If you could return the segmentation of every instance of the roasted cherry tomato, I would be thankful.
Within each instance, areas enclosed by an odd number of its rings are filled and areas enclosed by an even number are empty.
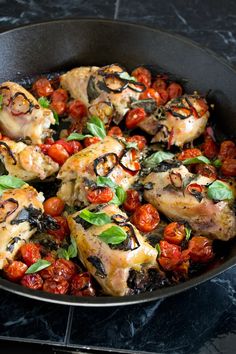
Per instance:
[[[88,190],[87,194],[87,198],[90,203],[94,203],[97,204],[102,203],[106,203],[112,200],[114,195],[114,194],[111,188],[107,187],[96,187],[98,188]]]
[[[102,140],[98,137],[88,137],[84,139],[84,146],[87,147],[91,145],[101,141]]]
[[[236,157],[236,146],[234,142],[226,140],[227,141],[223,141],[220,146],[220,150],[218,156],[219,159],[223,161],[227,159],[235,159]]]
[[[48,267],[40,271],[40,274],[43,279],[52,279],[56,281],[66,280],[68,281],[75,275],[77,270],[76,265],[72,261],[61,258],[62,259],[58,259],[52,264]]]
[[[138,192],[138,191],[132,189],[128,189],[126,193],[126,199],[124,203],[123,204],[124,209],[129,212],[134,212],[141,204],[140,200],[140,196]]]
[[[86,116],[87,114],[87,109],[83,102],[82,102],[78,99],[69,104],[69,109],[68,107],[69,115],[75,120],[77,120],[82,118]]]
[[[64,240],[65,237],[69,235],[70,231],[68,225],[67,219],[65,217],[59,216],[55,216],[54,218],[59,226],[60,226],[60,228],[55,230],[48,230],[47,232],[51,235],[55,237],[58,241],[60,241]]]
[[[211,165],[207,164],[196,164],[195,169],[196,174],[198,174],[207,177],[215,179],[217,178],[217,171],[215,167]]]
[[[51,98],[52,102],[67,102],[68,98],[68,94],[67,93],[64,89],[60,88],[56,90],[52,93],[52,94]]]
[[[65,205],[64,201],[61,198],[57,197],[50,197],[43,203],[44,211],[47,214],[52,216],[52,217],[61,215],[64,209]]]
[[[47,154],[56,162],[60,165],[63,165],[64,163],[69,157],[70,156],[66,149],[60,144],[56,144],[56,143],[54,144],[49,146],[48,151],[47,149]]]
[[[21,285],[22,285],[29,288],[34,290],[38,290],[42,288],[43,284],[43,280],[41,276],[37,273],[32,273],[34,274],[25,274],[21,280]]]
[[[39,146],[41,150],[43,153],[43,154],[47,155],[48,151],[48,150],[51,145],[47,144],[40,144]]]
[[[22,245],[20,249],[20,252],[24,262],[25,263],[29,266],[33,264],[38,261],[41,257],[40,250],[40,246],[37,244],[31,243],[27,243],[23,245]]]
[[[59,115],[63,115],[67,110],[67,104],[65,102],[59,101],[52,101],[50,105],[51,109],[54,111]]]
[[[84,273],[74,275],[72,278],[71,282],[70,291],[71,294],[77,296],[95,296],[95,291],[91,283],[91,279],[89,274],[88,272],[84,272]]]
[[[68,143],[71,147],[73,152],[71,153],[74,154],[78,152],[83,149],[83,148],[82,144],[79,141],[73,140],[69,141],[68,142]]]
[[[221,167],[221,172],[226,176],[232,177],[236,177],[236,159],[231,159],[231,158],[223,161],[223,163]]]
[[[157,78],[154,82],[153,81],[152,88],[154,88],[155,90],[162,89],[166,90],[167,86],[167,83],[165,79],[158,77]]]
[[[69,285],[68,281],[64,280],[58,281],[56,281],[52,279],[48,279],[44,281],[43,287],[43,291],[44,291],[55,294],[67,294],[69,290]]]
[[[176,266],[180,264],[182,260],[181,257],[181,247],[174,244],[171,244],[165,240],[161,240],[159,244],[160,245],[161,253],[160,257],[158,259],[159,264],[161,265],[163,269],[167,271],[173,270],[177,267]]]
[[[204,143],[202,144],[203,154],[204,155],[208,158],[211,159],[218,155],[218,150],[217,146],[215,142],[210,135],[207,135],[204,140]]]
[[[179,246],[184,239],[186,234],[185,231],[185,227],[184,225],[177,222],[173,222],[171,223],[165,227],[164,232],[164,240],[169,241],[167,242],[175,244]]]
[[[145,204],[137,208],[132,216],[132,221],[134,224],[140,231],[145,232],[149,232],[155,229],[160,221],[160,217],[158,211],[150,204]]]
[[[44,144],[51,145],[55,142],[53,138],[49,137],[47,137],[46,139],[45,137]]]
[[[123,134],[121,130],[118,126],[113,126],[115,127],[110,128],[108,132],[108,136],[115,136],[122,137],[123,135]]]
[[[12,280],[10,281],[16,282],[20,280],[23,276],[28,268],[26,264],[20,261],[13,261],[11,264],[4,266],[4,273],[7,279]]]
[[[74,154],[73,153],[73,148],[70,143],[71,142],[64,140],[66,139],[60,139],[54,142],[56,143],[53,144],[58,144],[64,147],[64,148],[68,153],[70,155]]]
[[[35,82],[33,86],[33,90],[38,97],[45,96],[43,97],[47,97],[49,96],[53,93],[53,89],[51,85],[51,84],[48,79],[44,78],[40,78]]]
[[[168,86],[167,91],[169,98],[169,99],[173,99],[181,96],[183,91],[181,85],[177,83],[174,82],[172,83]]]
[[[166,89],[161,88],[157,88],[156,91],[157,91],[161,98],[161,100],[159,104],[163,105],[168,101],[169,97],[169,95]]]
[[[190,183],[186,188],[189,193],[193,195],[195,195],[203,192],[203,186],[200,185],[196,183]]]
[[[205,237],[201,236],[193,236],[189,242],[188,248],[189,252],[190,259],[194,262],[205,263],[211,260],[214,256],[212,245],[212,241]]]
[[[141,100],[146,99],[151,99],[155,100],[158,106],[163,104],[163,101],[160,94],[154,89],[152,88],[148,88],[148,89],[144,91],[144,92],[140,94],[140,98]]]
[[[135,77],[137,81],[143,83],[146,87],[146,88],[150,87],[151,83],[151,74],[149,70],[143,67],[137,67],[131,74],[131,76]]]
[[[128,137],[126,140],[129,142],[133,142],[137,144],[139,150],[143,150],[147,144],[147,141],[145,137],[140,135],[135,135],[131,137]]]
[[[178,160],[183,161],[190,158],[194,158],[202,155],[202,154],[201,150],[200,150],[196,148],[190,148],[192,149],[187,149],[182,151],[178,156]]]
[[[136,108],[129,111],[126,116],[126,123],[125,121],[126,126],[128,129],[132,129],[134,128],[141,122],[146,118],[146,113],[144,109],[142,108]]]

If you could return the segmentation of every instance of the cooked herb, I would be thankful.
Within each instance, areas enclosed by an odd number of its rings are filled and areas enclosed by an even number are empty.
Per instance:
[[[90,133],[94,136],[96,136],[102,139],[104,139],[106,136],[106,132],[104,124],[102,121],[102,120],[95,116],[92,116],[87,124],[87,128]]]
[[[53,110],[53,114],[55,121],[55,125],[59,125],[59,117],[56,111]]]
[[[144,165],[147,167],[152,168],[159,164],[163,161],[173,159],[175,155],[169,152],[161,151],[159,151],[154,153],[146,159],[144,161]]]
[[[57,250],[57,254],[59,258],[63,258],[67,260],[68,260],[77,256],[77,247],[75,239],[71,237],[71,243],[68,248],[67,250],[64,248],[60,248]]]
[[[25,274],[29,274],[38,272],[50,266],[51,264],[52,263],[46,260],[40,259],[35,263],[33,264],[26,270]]]
[[[104,242],[108,244],[116,245],[122,243],[125,239],[126,241],[127,235],[126,233],[121,227],[117,226],[111,226],[110,228],[102,232],[99,236],[100,239]]]
[[[88,137],[92,137],[92,135],[87,134],[85,135],[73,132],[74,133],[72,133],[68,136],[66,140],[68,141],[75,140],[81,141],[82,140]]]
[[[221,167],[222,165],[222,161],[219,159],[217,159],[213,161],[212,164],[217,168]]]
[[[217,180],[208,186],[207,193],[207,195],[209,199],[218,200],[229,200],[234,198],[234,196],[233,192],[228,185],[227,186],[224,182]]]
[[[211,163],[209,159],[204,156],[198,156],[194,158],[189,158],[183,161],[184,166],[185,165],[196,164],[200,163],[209,164]]]
[[[41,96],[38,100],[38,104],[39,103],[41,107],[45,108],[49,108],[50,104],[50,102],[47,98],[42,96],[42,98]]]
[[[96,180],[97,187],[98,186],[107,186],[111,188],[116,188],[117,185],[108,177],[106,177],[98,176]]]
[[[4,95],[0,94],[0,110],[2,110],[3,102],[3,96]]]
[[[131,108],[135,108],[139,107],[144,109],[146,113],[151,114],[155,112],[157,108],[157,105],[155,100],[153,99],[145,99],[143,100],[138,100],[134,101],[130,104]]]
[[[111,222],[111,218],[105,213],[99,212],[91,212],[87,209],[85,209],[80,212],[79,217],[93,225],[103,225],[107,224]]]
[[[190,241],[188,240],[190,239],[192,230],[190,229],[191,228],[185,227],[185,235],[186,241]]]
[[[91,102],[91,101],[96,99],[100,94],[96,87],[95,82],[95,78],[94,76],[90,76],[87,87],[87,91],[88,101]]]
[[[20,188],[25,184],[26,184],[24,181],[16,177],[9,175],[3,175],[1,176],[0,177],[0,196],[5,190],[9,189]]]
[[[158,242],[155,247],[157,251],[157,257],[159,258],[161,255],[161,250],[160,245]]]

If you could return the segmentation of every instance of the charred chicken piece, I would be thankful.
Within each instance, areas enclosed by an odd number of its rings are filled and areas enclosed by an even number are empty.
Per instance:
[[[0,89],[0,94],[3,98],[2,107],[0,111],[0,128],[3,133],[14,140],[19,139],[30,139],[33,144],[41,144],[47,136],[51,135],[50,125],[55,123],[52,111],[49,109],[43,108],[39,105],[37,100],[33,97],[34,96],[21,86],[16,83],[8,81],[1,84]]]
[[[52,175],[56,173],[59,169],[59,165],[55,162],[48,156],[43,154],[39,146],[27,145],[22,142],[15,142],[11,140],[6,140],[4,141],[0,141],[0,156],[2,159],[6,169],[8,173],[25,181],[29,181],[37,179],[43,180]]]
[[[37,216],[43,214],[43,207],[42,203],[44,198],[41,193],[39,193],[32,187],[25,184],[22,188],[18,189],[7,190],[0,196],[0,235],[1,233],[0,242],[0,269],[2,269],[7,262],[13,260],[17,252],[24,243],[36,232],[37,228],[31,222],[31,214],[36,212]]]
[[[121,212],[117,206],[111,205],[107,205],[98,211],[105,213],[111,217],[112,222],[102,226],[89,225],[85,225],[79,216],[80,212],[68,217],[68,221],[72,237],[76,240],[80,259],[87,269],[97,280],[105,293],[115,296],[123,296],[128,294],[132,291],[129,287],[127,283],[129,276],[131,270],[141,271],[148,268],[157,268],[157,264],[156,260],[157,254],[157,250],[147,243],[144,238],[139,232],[131,223],[127,222],[127,217],[125,213]],[[115,225],[119,225],[127,234],[127,239],[120,244],[116,245],[109,245],[99,238],[99,234]]]
[[[57,195],[69,205],[79,205],[82,203],[85,205],[89,204],[86,195],[88,189],[96,180],[98,176],[109,177],[113,182],[127,190],[134,182],[137,179],[140,166],[138,162],[137,150],[131,149],[126,150],[124,144],[109,136],[108,135],[105,139],[86,148],[70,157],[64,164],[60,170],[57,178],[61,179],[62,183]]]
[[[116,64],[100,68],[96,67],[81,67],[73,69],[65,74],[61,76],[61,84],[63,88],[69,91],[71,96],[75,99],[79,99],[87,106],[89,114],[98,116],[107,126],[112,118],[117,124],[121,121],[125,114],[129,109],[128,105],[129,105],[131,99],[137,99],[139,95],[145,88],[143,84],[136,82],[129,78],[128,73],[120,66]]]
[[[232,238],[236,235],[236,219],[230,201],[213,201],[207,197],[207,186],[214,181],[212,178],[194,175],[188,171],[186,167],[182,165],[176,168],[165,169],[164,172],[152,172],[144,179],[144,184],[152,183],[153,188],[144,192],[144,198],[166,216],[172,220],[186,222],[190,225],[194,232],[201,235],[207,236],[212,239],[218,239],[226,241]]]

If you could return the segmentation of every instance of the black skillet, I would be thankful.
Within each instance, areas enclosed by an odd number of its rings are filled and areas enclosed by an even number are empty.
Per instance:
[[[20,81],[26,78],[34,77],[42,73],[55,72],[82,65],[96,65],[100,66],[117,62],[130,69],[142,64],[157,72],[168,72],[185,82],[185,88],[188,93],[197,90],[204,95],[210,90],[208,97],[209,101],[215,103],[215,115],[218,131],[230,136],[236,131],[236,71],[219,58],[215,54],[205,50],[190,41],[175,35],[142,26],[106,20],[76,19],[72,20],[61,20],[26,26],[0,34],[0,82],[7,80]],[[236,243],[231,241],[227,254],[222,262],[216,267],[186,282],[170,287],[139,295],[120,297],[98,297],[92,298],[50,294],[45,292],[31,290],[0,278],[0,287],[14,293],[41,300],[68,305],[89,306],[104,306],[125,305],[153,300],[181,292],[207,280],[217,275],[236,264]]]

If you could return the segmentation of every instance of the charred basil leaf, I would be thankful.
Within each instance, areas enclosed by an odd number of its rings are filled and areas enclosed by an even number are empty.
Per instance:
[[[68,141],[75,140],[81,141],[82,140],[88,137],[92,137],[92,135],[87,134],[85,135],[73,132],[74,133],[72,133],[68,136],[66,140]]]
[[[100,94],[96,87],[95,82],[95,78],[94,76],[90,76],[87,87],[87,91],[88,101],[90,102],[96,99]]]
[[[209,164],[211,163],[209,159],[207,157],[203,156],[198,156],[194,158],[189,158],[183,161],[183,164],[186,165],[192,164],[196,164],[200,163]]]
[[[147,167],[152,168],[159,164],[163,161],[173,159],[175,155],[169,152],[161,151],[157,151],[159,152],[154,153],[146,159],[144,161],[144,165]]]
[[[94,136],[96,136],[102,139],[104,139],[106,136],[106,132],[104,124],[102,121],[102,120],[95,116],[92,116],[87,124],[87,128],[90,133]]]
[[[108,244],[116,245],[122,243],[125,239],[126,241],[127,235],[126,233],[121,227],[117,226],[111,226],[111,227],[104,231],[99,235],[99,238],[104,242]]]
[[[99,212],[92,212],[87,209],[85,209],[80,212],[79,217],[93,225],[97,225],[98,226],[107,224],[111,222],[111,218],[105,213]]]
[[[47,98],[42,96],[42,98],[41,96],[38,100],[38,104],[39,103],[41,107],[45,108],[49,108],[50,104],[50,102]]]
[[[224,182],[217,180],[216,180],[209,186],[208,187],[207,191],[207,195],[209,199],[218,200],[229,200],[234,198],[233,192],[230,188],[230,187],[225,184]]]
[[[96,268],[96,272],[95,275],[100,276],[98,277],[105,278],[107,276],[107,272],[106,274],[105,268],[102,262],[99,257],[94,256],[90,256],[87,258],[88,262],[89,262]]]
[[[30,266],[26,271],[25,274],[29,274],[38,272],[50,266],[51,264],[52,263],[46,260],[41,259],[39,260],[35,263]]]
[[[15,244],[19,242],[18,241],[22,240],[21,239],[20,237],[13,237],[15,238],[11,239],[6,248],[7,251],[11,253],[13,252]]]
[[[152,99],[143,99],[145,100],[141,100],[133,101],[130,106],[132,107],[130,108],[143,108],[147,114],[152,114],[156,111],[157,107],[156,101]]]

